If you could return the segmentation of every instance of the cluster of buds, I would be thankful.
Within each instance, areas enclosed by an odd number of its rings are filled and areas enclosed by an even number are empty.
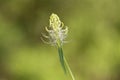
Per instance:
[[[63,46],[61,45],[66,41],[64,41],[67,35],[68,31],[68,27],[64,27],[64,23],[60,21],[59,17],[55,14],[53,12],[51,16],[50,15],[49,23],[49,27],[47,28],[46,26],[45,28],[48,33],[48,36],[44,35],[43,36],[48,39],[49,39],[49,43],[53,45],[55,45],[59,47]]]

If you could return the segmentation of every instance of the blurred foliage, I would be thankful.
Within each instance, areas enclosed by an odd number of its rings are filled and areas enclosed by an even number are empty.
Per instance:
[[[48,26],[49,17],[52,13],[56,13],[61,19],[65,24],[65,25],[69,27],[68,43],[64,45],[64,54],[66,57],[77,80],[120,80],[120,23],[120,0],[0,0],[0,80],[70,80],[69,76],[64,75],[64,73],[61,68],[56,48],[43,43],[40,39],[41,33],[45,33],[45,26]]]

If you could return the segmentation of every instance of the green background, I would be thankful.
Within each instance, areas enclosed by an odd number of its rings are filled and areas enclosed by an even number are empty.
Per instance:
[[[68,26],[69,30],[68,36],[66,40],[68,43],[63,44],[63,50],[69,64],[74,75],[77,80],[120,80],[120,23],[120,0],[0,0],[0,80],[72,80],[69,75],[65,75],[60,63],[57,48],[53,46],[43,43],[40,37],[42,37],[41,33],[46,33],[45,28],[47,26],[49,26],[49,17],[52,13],[56,13],[60,18],[63,23]]]

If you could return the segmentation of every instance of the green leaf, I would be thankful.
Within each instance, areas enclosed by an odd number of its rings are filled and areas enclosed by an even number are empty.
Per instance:
[[[63,51],[61,47],[59,47],[58,50],[60,61],[60,62],[65,73],[66,73],[66,68],[64,58]]]

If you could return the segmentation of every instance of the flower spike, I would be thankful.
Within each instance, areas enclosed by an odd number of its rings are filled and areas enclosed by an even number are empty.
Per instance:
[[[65,41],[64,41],[67,36],[68,32],[68,27],[64,26],[64,23],[62,22],[61,21],[57,15],[57,14],[52,13],[49,20],[49,28],[45,27],[46,32],[47,30],[48,35],[44,35],[43,33],[44,38],[48,39],[49,40],[48,44],[54,45],[57,46],[59,55],[60,62],[63,69],[65,73],[69,72],[72,78],[72,80],[76,80],[75,79],[69,66],[63,54],[62,46],[64,42],[65,44]],[[43,42],[47,43],[46,42],[43,38],[41,38]]]

